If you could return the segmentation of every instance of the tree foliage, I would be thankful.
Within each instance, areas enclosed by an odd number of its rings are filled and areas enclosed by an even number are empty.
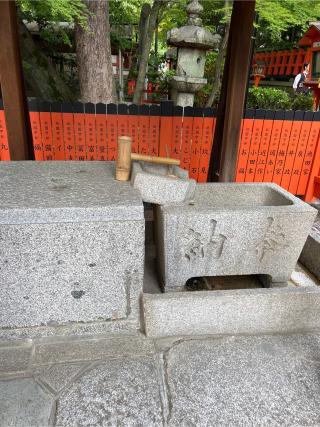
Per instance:
[[[86,6],[82,0],[43,0],[39,1],[29,0],[19,0],[17,1],[20,11],[21,18],[29,22],[36,22],[39,26],[40,36],[45,40],[52,43],[57,42],[57,43],[62,42],[67,44],[71,44],[70,33],[70,27],[65,27],[61,25],[57,26],[57,23],[65,22],[69,24],[73,24],[76,21],[85,27],[87,25],[88,11]]]
[[[257,0],[256,9],[258,16],[258,30],[256,47],[271,48],[282,48],[292,47],[292,45],[297,43],[307,29],[310,21],[317,21],[320,17],[320,2],[311,0]]]

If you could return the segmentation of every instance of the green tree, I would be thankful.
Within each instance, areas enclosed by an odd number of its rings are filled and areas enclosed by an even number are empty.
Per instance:
[[[283,48],[292,47],[292,45],[297,43],[307,29],[310,21],[317,21],[320,17],[320,2],[311,0],[257,0],[256,9],[258,16],[257,40],[256,47],[271,48]]]
[[[55,69],[52,64],[49,55],[53,55],[58,52],[62,45],[72,46],[73,32],[72,26],[75,21],[81,22],[83,26],[86,26],[88,11],[82,0],[44,0],[40,1],[26,0],[17,0],[19,11],[19,29],[21,52],[23,62],[24,74],[27,84],[36,96],[43,99],[54,100],[73,100],[77,97],[75,92],[64,78],[65,76]],[[37,44],[22,21],[33,22],[38,23],[40,42]],[[56,25],[62,22],[66,23],[66,25]]]

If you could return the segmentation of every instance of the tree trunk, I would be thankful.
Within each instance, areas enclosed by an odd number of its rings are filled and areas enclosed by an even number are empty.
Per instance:
[[[87,28],[83,28],[77,23],[75,29],[76,50],[77,56],[78,70],[80,89],[80,97],[83,102],[91,102],[96,103],[100,102],[107,103],[116,102],[116,97],[114,91],[112,60],[110,38],[109,9],[109,4],[108,0],[83,0],[87,7],[90,14],[88,18],[88,24]]]
[[[21,53],[24,69],[24,77],[27,85],[32,91],[35,97],[51,101],[52,100],[71,101],[75,100],[75,95],[66,84],[53,66],[48,58],[36,45],[31,35],[23,22],[19,20],[18,23],[18,27]]]
[[[151,9],[150,5],[146,3],[144,3],[141,8],[139,23],[138,28],[138,45],[135,54],[132,59],[130,68],[129,73],[129,79],[136,79],[136,75],[135,74],[137,70],[138,66],[138,60],[141,56],[142,49],[143,43],[145,39],[148,27],[149,19],[149,17]]]
[[[157,23],[157,19],[158,15],[162,2],[161,0],[154,0],[151,10],[149,18],[148,30],[147,30],[143,41],[139,64],[139,69],[133,100],[134,103],[139,104],[143,93],[145,79],[149,56],[153,36]]]
[[[222,40],[219,47],[219,51],[216,60],[215,69],[215,73],[213,87],[210,95],[206,103],[205,107],[211,107],[213,104],[215,100],[216,96],[220,89],[221,83],[221,77],[223,61],[226,53],[227,44],[228,40],[230,24],[230,21],[226,23],[225,32]]]

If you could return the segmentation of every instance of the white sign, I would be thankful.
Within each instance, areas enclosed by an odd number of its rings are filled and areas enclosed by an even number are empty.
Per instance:
[[[313,43],[313,47],[316,47],[314,48],[319,47],[320,47],[320,41],[315,42]]]

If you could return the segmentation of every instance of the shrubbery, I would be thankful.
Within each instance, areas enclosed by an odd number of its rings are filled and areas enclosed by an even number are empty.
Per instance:
[[[248,91],[247,103],[246,108],[272,109],[290,109],[292,102],[288,93],[282,90],[273,88],[261,88],[251,87]]]
[[[291,109],[296,110],[312,110],[313,108],[313,98],[311,95],[297,94],[296,96],[295,94],[291,107]]]
[[[310,93],[309,95],[302,94],[293,94],[291,95],[287,92],[283,90],[279,89],[262,87],[253,87],[249,88],[247,102],[247,108],[273,109],[281,109],[304,110],[312,110],[313,103],[313,99]]]
[[[290,110],[312,110],[313,104],[313,99],[311,94],[306,95],[304,94],[291,94],[284,90],[280,89],[265,87],[249,87],[246,108],[275,110],[279,109]],[[204,106],[209,95],[212,89],[212,84],[207,84],[203,89],[196,94],[195,101],[195,106]],[[214,107],[216,107],[220,97],[217,95]]]

